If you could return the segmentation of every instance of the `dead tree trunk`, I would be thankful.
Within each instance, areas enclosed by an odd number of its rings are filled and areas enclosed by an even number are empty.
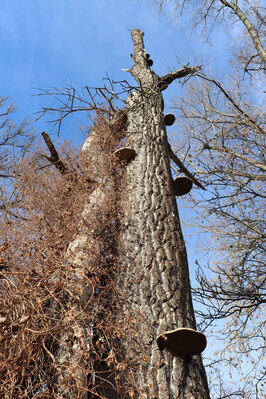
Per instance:
[[[134,44],[134,65],[130,71],[140,87],[128,97],[128,125],[126,145],[134,149],[137,157],[126,168],[126,183],[121,200],[123,214],[121,224],[120,248],[121,286],[124,297],[123,317],[129,320],[135,319],[135,335],[129,334],[124,338],[125,356],[130,359],[134,369],[130,376],[131,388],[129,397],[163,399],[199,399],[210,398],[205,372],[200,355],[194,355],[188,351],[180,354],[177,348],[166,347],[171,340],[170,336],[164,335],[156,342],[157,337],[168,330],[183,328],[196,329],[191,293],[186,250],[180,224],[170,169],[168,144],[163,111],[163,100],[161,92],[175,79],[194,72],[200,68],[184,68],[171,74],[160,77],[150,70],[150,63],[146,55],[143,42],[143,33],[138,30],[132,30],[132,37]],[[194,346],[194,336],[190,335],[187,340],[171,345]]]
[[[197,333],[192,302],[186,251],[177,209],[174,183],[171,175],[169,156],[180,165],[183,172],[189,173],[179,159],[175,160],[167,140],[166,119],[163,113],[163,100],[161,92],[174,80],[197,71],[199,67],[190,68],[185,67],[170,74],[160,77],[150,70],[151,61],[145,52],[142,31],[132,30],[134,46],[134,65],[130,71],[140,86],[128,97],[127,106],[120,116],[123,121],[120,129],[112,125],[116,119],[100,127],[108,133],[101,136],[97,128],[87,140],[83,148],[82,162],[93,187],[84,205],[79,232],[66,251],[65,263],[69,265],[69,272],[64,300],[64,313],[62,317],[66,325],[62,332],[58,333],[56,348],[51,349],[55,373],[51,390],[55,398],[74,398],[90,399],[98,397],[112,399],[209,399],[209,392],[205,373],[200,354],[206,341],[203,334]],[[132,161],[126,167],[126,161],[119,166],[119,158],[125,161],[123,153],[115,151],[120,140],[124,135],[124,124],[127,124],[126,146],[131,148]],[[49,157],[50,161],[58,164],[57,157]],[[65,175],[66,170],[60,166],[59,171]],[[117,206],[120,202],[120,216]],[[92,280],[98,282],[93,287]],[[203,187],[194,179],[198,186]]]

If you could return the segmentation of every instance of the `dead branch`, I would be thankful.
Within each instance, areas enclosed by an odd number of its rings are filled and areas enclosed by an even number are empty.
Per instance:
[[[45,155],[43,155],[47,160],[51,162],[51,164],[55,166],[62,175],[69,173],[69,171],[68,169],[60,159],[57,151],[52,141],[47,132],[42,132],[42,135],[47,146],[50,152],[51,156],[49,157]]]
[[[206,190],[202,185],[188,170],[184,165],[182,162],[173,151],[169,143],[169,151],[170,157],[173,161],[180,169],[180,170],[188,176],[192,181],[192,182],[203,190]]]
[[[252,41],[257,51],[259,56],[263,62],[266,62],[266,52],[262,44],[257,31],[247,16],[236,3],[237,2],[231,2],[231,3],[225,0],[220,0],[223,5],[224,3],[225,7],[227,7],[232,9],[239,19],[245,26]]]
[[[259,125],[257,123],[251,116],[240,108],[240,107],[222,86],[219,82],[214,79],[210,78],[208,78],[205,76],[200,74],[196,75],[200,77],[200,78],[212,83],[219,88],[224,95],[231,103],[237,110],[238,112],[248,120],[249,125],[257,130],[261,133],[265,134],[265,129],[264,129]]]
[[[201,69],[201,66],[197,66],[193,67],[184,66],[184,67],[171,73],[165,75],[161,77],[159,77],[159,81],[158,86],[162,92],[164,90],[176,79],[181,78],[195,73]]]

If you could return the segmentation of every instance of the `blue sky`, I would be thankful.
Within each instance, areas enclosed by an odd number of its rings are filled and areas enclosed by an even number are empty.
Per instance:
[[[159,74],[167,73],[169,68],[176,69],[188,62],[195,65],[194,56],[199,61],[210,59],[220,66],[222,58],[227,57],[225,38],[219,31],[216,32],[215,41],[212,46],[212,57],[208,55],[209,50],[198,37],[192,39],[189,29],[168,21],[170,19],[159,16],[158,9],[149,2],[136,0],[14,0],[1,2],[0,27],[0,47],[1,61],[0,65],[1,87],[0,96],[10,96],[17,107],[16,119],[20,120],[24,118],[32,119],[35,112],[39,111],[42,105],[49,105],[49,99],[34,96],[37,92],[36,88],[59,87],[71,85],[78,89],[84,86],[101,86],[106,72],[114,80],[132,79],[129,74],[120,70],[132,66],[130,55],[132,48],[130,32],[131,28],[139,28],[145,32],[145,46],[154,61],[154,70]],[[77,133],[78,121],[69,120],[62,131],[63,135],[79,144],[82,137]],[[177,82],[165,95],[166,99],[177,94],[179,86]],[[35,126],[36,132],[52,128],[42,120]]]

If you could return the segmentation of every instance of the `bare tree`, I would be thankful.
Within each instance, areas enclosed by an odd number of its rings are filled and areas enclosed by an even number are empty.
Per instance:
[[[187,84],[183,98],[175,101],[174,106],[178,115],[181,136],[184,137],[185,148],[180,153],[182,160],[193,168],[207,190],[207,195],[193,197],[195,211],[200,213],[200,222],[197,227],[202,229],[215,239],[204,247],[213,260],[208,268],[204,265],[199,266],[197,278],[199,285],[194,291],[195,299],[206,305],[208,309],[200,312],[203,324],[207,326],[215,320],[226,320],[223,337],[226,343],[225,349],[221,354],[221,358],[228,358],[228,364],[240,368],[245,356],[249,358],[254,356],[250,378],[256,397],[260,397],[265,371],[261,365],[265,350],[264,338],[265,334],[265,321],[260,315],[265,306],[265,215],[264,206],[265,194],[263,189],[265,180],[265,124],[263,102],[263,83],[266,59],[263,44],[265,32],[265,12],[260,1],[231,1],[217,0],[200,2],[186,1],[168,2],[177,6],[177,12],[184,13],[194,7],[194,26],[200,26],[210,39],[213,27],[219,24],[225,25],[229,28],[235,25],[242,28],[235,42],[231,64],[231,76],[217,77],[201,73],[197,75],[197,79]],[[162,1],[160,6],[167,6],[167,2]]]
[[[133,66],[130,70],[139,86],[132,88],[124,109],[119,111],[114,105],[111,97],[102,89],[103,97],[107,103],[105,109],[95,104],[91,90],[88,108],[96,111],[95,122],[78,158],[76,154],[66,150],[57,151],[48,134],[44,132],[43,136],[50,154],[32,158],[21,167],[21,178],[23,185],[23,218],[18,225],[5,225],[8,233],[0,249],[9,267],[1,272],[1,314],[0,321],[1,375],[0,392],[4,398],[156,398],[209,398],[209,391],[201,354],[206,345],[206,336],[197,330],[192,303],[186,250],[180,226],[175,196],[184,194],[192,188],[191,180],[186,177],[173,181],[170,170],[170,155],[188,175],[187,170],[169,147],[166,131],[167,118],[163,113],[162,91],[175,79],[196,73],[201,67],[184,67],[172,73],[159,77],[150,69],[151,61],[145,51],[142,31],[132,30],[134,47]],[[59,123],[69,110],[65,106],[59,118]],[[201,185],[194,176],[189,174],[196,184]],[[72,96],[71,109],[76,98]]]
[[[134,65],[130,71],[139,84],[139,89],[130,95],[128,101],[128,126],[126,144],[136,151],[136,159],[127,167],[126,186],[122,193],[122,203],[126,204],[122,221],[121,244],[119,260],[124,272],[121,283],[126,297],[124,308],[125,315],[132,318],[141,317],[138,334],[132,337],[129,333],[125,348],[128,357],[135,355],[136,368],[135,375],[136,387],[139,391],[138,397],[149,398],[153,397],[166,398],[184,398],[188,396],[199,398],[209,397],[205,373],[199,356],[172,356],[167,350],[160,352],[155,338],[169,329],[184,328],[196,329],[191,297],[186,251],[179,221],[170,170],[169,155],[163,112],[163,103],[161,93],[174,79],[195,72],[199,67],[184,69],[162,77],[157,76],[148,66],[143,43],[143,33],[138,30],[132,30],[132,36],[134,43]]]
[[[33,136],[29,129],[29,124],[25,121],[18,125],[17,126],[11,118],[12,113],[15,111],[15,107],[10,103],[6,97],[0,97],[0,178],[1,182],[0,195],[0,209],[10,214],[16,214],[15,208],[16,209],[20,201],[19,190],[17,185],[18,181],[17,179],[19,172],[19,164],[31,146],[33,141]]]

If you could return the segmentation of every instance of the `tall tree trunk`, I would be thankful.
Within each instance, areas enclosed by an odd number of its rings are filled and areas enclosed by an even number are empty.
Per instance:
[[[126,171],[126,183],[121,200],[123,214],[121,223],[120,250],[120,265],[123,270],[121,286],[125,296],[125,300],[123,317],[135,320],[138,333],[131,336],[130,331],[124,341],[126,355],[135,366],[131,397],[165,399],[210,398],[205,372],[200,355],[183,357],[173,356],[165,349],[161,351],[155,339],[163,332],[183,327],[196,329],[193,307],[192,303],[186,250],[180,224],[170,169],[168,144],[164,120],[162,91],[176,78],[194,72],[193,68],[184,69],[160,78],[149,68],[143,42],[143,32],[133,29],[132,34],[134,45],[134,65],[131,69],[132,74],[139,84],[139,88],[128,97],[128,116],[127,145],[136,151],[135,160],[130,163]]]
[[[54,356],[53,394],[56,399],[68,399],[117,398],[114,376],[114,372],[110,370],[106,361],[110,351],[110,341],[106,338],[105,321],[112,309],[113,258],[116,250],[116,237],[112,232],[117,228],[114,224],[116,216],[115,166],[111,167],[109,157],[114,151],[119,140],[124,123],[119,123],[116,119],[123,120],[123,114],[116,113],[110,123],[103,118],[94,125],[94,129],[83,145],[80,156],[81,161],[88,183],[86,201],[82,205],[78,232],[69,244],[65,254],[65,267],[68,267],[67,279],[65,279],[65,294],[62,318],[66,323],[66,328],[59,332],[55,348],[53,348]],[[66,171],[61,167],[60,171]]]

